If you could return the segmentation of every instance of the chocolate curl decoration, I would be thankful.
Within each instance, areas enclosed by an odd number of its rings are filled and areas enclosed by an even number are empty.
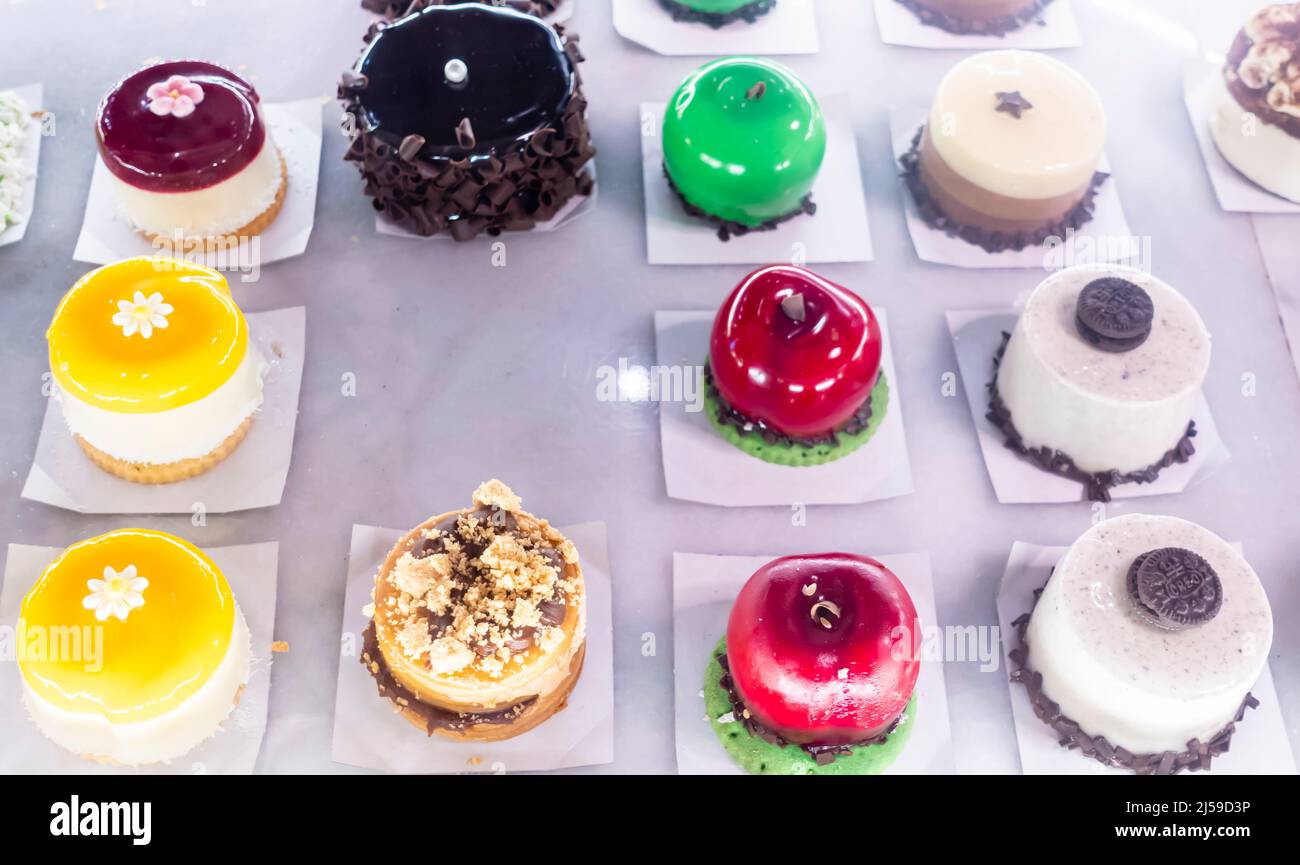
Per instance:
[[[357,73],[352,70],[345,70],[342,77],[342,89],[354,92],[363,90],[367,88],[369,82],[367,76],[361,73]]]
[[[746,93],[746,98],[750,100],[755,100],[760,99],[766,94],[767,84],[763,81],[757,81]]]
[[[464,117],[457,126],[455,132],[458,144],[462,149],[470,150],[474,148],[476,144],[476,140],[469,117]]]
[[[806,318],[806,309],[803,295],[800,293],[795,293],[782,300],[780,304],[781,308],[785,315],[793,321],[800,323],[804,322]]]
[[[410,162],[414,161],[425,144],[427,139],[417,134],[410,134],[403,139],[399,147],[399,156],[403,161]]]

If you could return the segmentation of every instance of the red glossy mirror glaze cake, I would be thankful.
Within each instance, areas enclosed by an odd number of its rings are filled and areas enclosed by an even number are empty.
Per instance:
[[[236,238],[254,235],[266,228],[280,211],[288,182],[284,162],[265,125],[258,96],[251,84],[229,71],[211,63],[189,60],[162,63],[137,71],[113,87],[99,107],[96,130],[100,154],[111,175],[117,198],[126,218],[145,235],[165,240],[201,238]]]

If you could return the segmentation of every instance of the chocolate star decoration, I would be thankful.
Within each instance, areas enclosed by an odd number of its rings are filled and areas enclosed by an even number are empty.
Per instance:
[[[1024,111],[1035,107],[1018,91],[1011,91],[1007,92],[996,92],[997,104],[995,110],[1011,114],[1014,118],[1019,119]]]

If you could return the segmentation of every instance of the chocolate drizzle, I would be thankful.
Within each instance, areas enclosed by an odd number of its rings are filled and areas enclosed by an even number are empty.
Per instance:
[[[576,67],[583,59],[575,36],[568,36],[557,26],[553,30],[572,73],[572,88],[558,113],[528,134],[502,140],[486,139],[484,129],[465,122],[470,117],[460,112],[438,132],[444,142],[436,145],[422,129],[424,144],[411,156],[412,147],[401,147],[412,135],[408,129],[401,141],[392,140],[393,132],[373,127],[371,111],[365,104],[366,92],[381,87],[372,71],[360,86],[355,72],[339,87],[339,97],[357,132],[344,158],[357,164],[374,205],[387,219],[423,237],[447,231],[457,240],[469,240],[484,232],[494,237],[507,230],[527,230],[554,217],[573,197],[590,195],[594,183],[587,166],[595,154],[585,117],[587,104]],[[408,11],[452,15],[499,15],[512,25],[531,20],[511,13],[488,10],[437,10],[431,0],[415,0]],[[387,29],[382,21],[372,26],[364,40],[369,46]],[[484,76],[471,57],[470,77],[481,84]],[[413,18],[404,18],[393,27],[408,27]],[[552,29],[549,25],[532,22],[534,27]],[[440,71],[443,61],[435,57]]]
[[[670,13],[675,21],[702,23],[716,29],[738,21],[744,21],[751,24],[774,8],[778,0],[754,0],[729,12],[710,12],[698,10],[675,0],[658,0],[660,6]]]
[[[1078,749],[1083,756],[1092,758],[1107,766],[1131,770],[1140,775],[1171,775],[1183,771],[1210,770],[1213,758],[1228,752],[1236,725],[1242,721],[1247,710],[1258,707],[1259,702],[1251,693],[1247,694],[1232,721],[1206,741],[1191,739],[1183,752],[1166,751],[1161,753],[1132,754],[1123,748],[1110,744],[1104,736],[1091,736],[1085,733],[1076,722],[1061,713],[1058,705],[1047,697],[1042,688],[1042,676],[1030,668],[1027,632],[1032,609],[1012,622],[1018,637],[1018,645],[1008,653],[1016,668],[1010,675],[1010,680],[1025,686],[1036,716],[1058,733],[1060,745],[1068,749]],[[1042,591],[1041,587],[1034,592],[1035,606]]]
[[[1002,342],[994,356],[994,375],[988,386],[990,400],[986,418],[1004,435],[1004,444],[1007,448],[1039,465],[1042,469],[1084,484],[1087,500],[1105,502],[1111,501],[1110,489],[1124,483],[1150,483],[1155,481],[1160,471],[1175,464],[1186,463],[1195,452],[1193,440],[1197,433],[1194,421],[1190,421],[1183,437],[1156,462],[1144,468],[1128,472],[1116,470],[1090,472],[1080,469],[1068,455],[1046,446],[1030,447],[1014,426],[1010,412],[1001,398],[997,388],[997,373],[1011,334],[1004,332]]]
[[[715,654],[715,659],[723,671],[718,683],[726,693],[735,718],[750,734],[770,744],[782,747],[794,744],[761,723],[751,714],[736,690],[730,673],[728,660],[725,651]],[[859,747],[883,744],[903,720],[900,714],[884,732],[850,745],[837,744],[833,745],[802,744],[797,746],[815,760],[816,764],[822,766],[830,764],[839,756],[849,756]]]
[[[869,395],[851,418],[834,430],[819,436],[805,437],[788,436],[761,420],[753,419],[729,405],[718,390],[712,376],[710,363],[704,364],[704,379],[708,395],[716,401],[718,408],[718,420],[721,424],[735,427],[742,434],[758,434],[769,444],[785,446],[800,446],[810,448],[826,445],[839,446],[841,435],[855,436],[869,427],[872,416],[872,395]]]
[[[782,224],[803,214],[814,215],[817,209],[810,192],[803,200],[799,208],[787,214],[766,221],[756,226],[749,226],[712,215],[690,203],[674,182],[665,167],[664,175],[671,190],[681,203],[688,215],[714,223],[718,226],[717,233],[719,239],[725,242],[734,236],[738,237],[753,232],[774,230]]]
[[[500,5],[538,17],[543,17],[553,14],[559,7],[561,0],[469,0],[469,2],[482,2],[488,5]],[[361,7],[391,20],[407,13],[412,5],[412,0],[361,0]],[[466,2],[466,0],[430,0],[424,5],[445,5],[455,2]]]
[[[979,35],[1002,36],[1020,29],[1028,23],[1033,22],[1041,26],[1045,24],[1042,15],[1043,10],[1053,0],[1040,0],[1015,13],[991,18],[967,18],[957,17],[929,8],[916,0],[895,0],[901,5],[913,12],[923,24],[936,27],[958,35]]]
[[[1087,189],[1078,203],[1060,219],[1029,232],[1016,232],[1012,233],[959,223],[950,218],[928,191],[920,177],[919,154],[924,127],[917,132],[908,151],[898,159],[902,169],[901,177],[917,208],[919,215],[926,225],[980,247],[989,252],[1018,251],[1043,244],[1052,237],[1064,238],[1069,230],[1076,230],[1092,219],[1095,199],[1098,191],[1110,175],[1104,172],[1095,172]]]
[[[375,679],[380,696],[390,700],[404,712],[418,716],[429,736],[439,729],[460,732],[477,725],[498,725],[514,723],[536,702],[537,696],[530,697],[504,709],[485,712],[464,713],[451,711],[422,702],[416,695],[397,681],[386,664],[379,646],[373,619],[364,631],[361,662]]]

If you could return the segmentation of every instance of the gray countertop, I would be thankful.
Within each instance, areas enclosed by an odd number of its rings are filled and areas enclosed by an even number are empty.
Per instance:
[[[269,725],[258,767],[263,772],[351,771],[329,760],[346,558],[353,522],[404,528],[463,502],[480,480],[496,475],[516,487],[529,509],[559,523],[607,521],[615,611],[616,761],[589,771],[673,772],[671,565],[673,551],[772,554],[846,547],[888,552],[929,550],[943,624],[994,625],[994,595],[1013,540],[1066,545],[1094,519],[1091,505],[1000,506],[993,497],[964,399],[942,387],[956,364],[943,317],[947,308],[1008,306],[1039,282],[1041,272],[962,270],[918,263],[906,231],[886,125],[889,106],[925,105],[938,78],[961,53],[884,46],[866,1],[818,0],[822,52],[784,59],[818,92],[848,91],[878,260],[817,269],[888,309],[916,488],[910,497],[859,506],[810,508],[806,526],[794,526],[786,508],[723,509],[667,499],[654,405],[598,401],[596,370],[607,363],[654,363],[652,316],[657,309],[714,309],[747,268],[646,265],[637,104],[664,99],[701,59],[657,57],[616,35],[606,0],[582,0],[570,28],[581,35],[591,123],[599,151],[599,209],[555,234],[506,237],[506,267],[494,267],[488,243],[421,242],[375,235],[371,208],[336,125],[338,105],[328,101],[315,231],[305,256],[265,266],[259,282],[234,287],[249,312],[300,304],[308,308],[307,358],[293,464],[282,506],[190,523],[189,517],[128,518],[211,546],[279,539],[281,563],[275,636],[291,646],[274,664]],[[1112,504],[1108,513],[1147,511],[1184,516],[1242,543],[1268,589],[1278,625],[1271,662],[1294,748],[1300,749],[1300,556],[1294,538],[1300,471],[1300,393],[1249,217],[1220,212],[1205,174],[1181,96],[1181,68],[1196,51],[1191,18],[1221,50],[1253,2],[1074,0],[1086,46],[1054,53],[1082,71],[1100,90],[1112,121],[1108,151],[1130,226],[1151,240],[1153,270],[1193,299],[1215,336],[1215,357],[1205,389],[1233,459],[1225,469],[1181,495]],[[0,250],[0,332],[10,383],[0,428],[0,541],[59,546],[128,523],[116,517],[85,517],[19,499],[44,411],[45,328],[58,297],[90,267],[71,260],[95,155],[92,130],[95,105],[109,84],[150,57],[195,54],[244,71],[269,101],[332,96],[338,75],[357,55],[369,16],[352,0],[171,0],[50,0],[0,3],[0,88],[41,80],[58,132],[44,142],[35,216],[24,241]],[[959,771],[1014,772],[1019,770],[1005,672],[981,673],[977,663],[950,663],[945,670]],[[357,396],[342,395],[348,373],[355,374]]]

